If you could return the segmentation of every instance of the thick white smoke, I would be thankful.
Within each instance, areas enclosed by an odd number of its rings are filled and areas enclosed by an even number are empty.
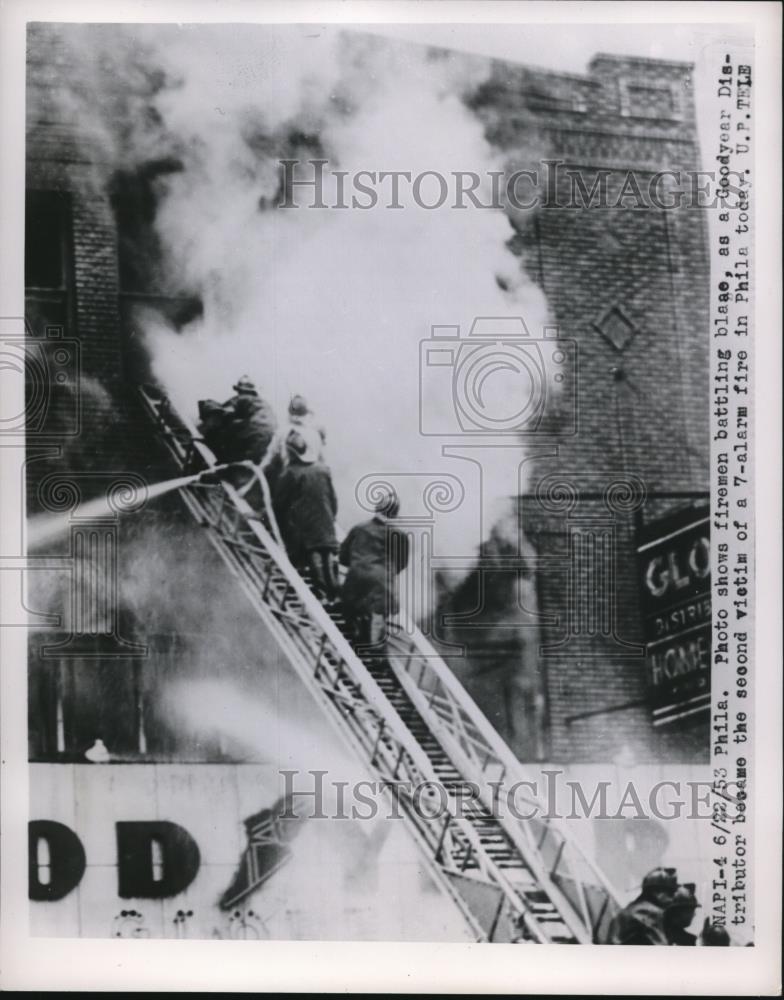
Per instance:
[[[461,102],[460,86],[476,80],[477,64],[464,57],[432,59],[425,49],[361,36],[293,29],[256,31],[244,39],[241,29],[211,33],[209,45],[196,43],[189,32],[156,53],[170,80],[179,82],[162,90],[156,105],[168,133],[175,136],[184,171],[169,177],[155,221],[167,252],[167,263],[183,284],[202,294],[204,317],[179,334],[153,322],[146,329],[155,371],[177,404],[193,414],[199,397],[227,398],[238,375],[249,373],[282,415],[292,393],[304,393],[328,430],[328,453],[345,525],[364,515],[354,501],[355,485],[368,473],[451,473],[465,479],[467,465],[441,456],[441,440],[419,434],[419,345],[434,324],[460,324],[465,335],[474,317],[522,315],[535,334],[546,317],[546,302],[505,245],[513,231],[501,209],[453,208],[454,170],[472,171],[486,179],[476,194],[488,203],[491,171],[504,169],[500,155],[485,141],[481,123]],[[381,204],[372,209],[311,209],[312,191],[304,187],[294,193],[300,208],[259,208],[259,199],[275,200],[279,168],[257,139],[283,126],[319,136],[328,170],[357,171],[438,171],[450,181],[450,196],[444,207],[430,211],[415,204],[408,184],[400,183],[400,209],[389,209],[389,180],[379,187]],[[452,554],[470,554],[478,545],[476,481],[466,479],[467,497],[460,511],[444,519]],[[508,496],[510,453],[502,450],[485,474],[505,473],[496,491]],[[417,513],[423,505],[404,479],[397,479],[406,513]],[[439,190],[433,178],[422,185],[421,198],[432,204]],[[428,398],[428,405],[445,412],[455,404],[446,392],[443,399]],[[334,178],[326,178],[324,201],[334,203]],[[511,391],[500,374],[487,391]]]

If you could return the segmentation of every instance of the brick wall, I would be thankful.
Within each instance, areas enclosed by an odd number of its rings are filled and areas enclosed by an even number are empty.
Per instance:
[[[116,399],[122,379],[121,348],[119,337],[116,239],[110,207],[100,185],[101,163],[88,163],[75,128],[57,118],[55,99],[58,79],[54,70],[56,48],[35,46],[31,39],[28,63],[27,189],[29,199],[32,192],[59,192],[67,194],[65,217],[66,240],[65,281],[67,301],[65,336],[78,342],[78,370],[62,394],[51,384],[52,397],[43,436],[60,450],[56,456],[29,462],[28,469],[28,506],[31,511],[38,510],[37,483],[47,472],[66,466],[76,471],[84,462],[122,469],[124,458],[118,459],[118,442],[95,440],[93,433],[119,405]],[[59,437],[66,420],[65,411],[79,414],[81,434],[64,438]],[[28,307],[28,317],[34,337],[45,341],[47,324]],[[52,239],[51,234],[27,232],[27,241]],[[52,64],[45,59],[46,53],[52,53]]]
[[[144,446],[125,373],[125,354],[120,325],[117,230],[107,187],[115,168],[115,152],[108,139],[84,113],[84,109],[63,84],[66,79],[81,77],[73,49],[66,46],[59,26],[33,24],[28,29],[27,66],[27,165],[26,184],[28,192],[60,192],[67,195],[66,285],[68,312],[65,335],[78,341],[79,369],[73,388],[69,383],[61,393],[54,387],[43,438],[60,449],[58,456],[32,461],[28,467],[28,505],[31,512],[38,509],[36,485],[49,470],[64,469],[116,473],[151,470],[148,448]],[[76,409],[80,412],[81,434],[60,439],[64,411]],[[45,338],[45,324],[30,315],[33,336]],[[26,239],[48,238],[48,234],[27,233]]]

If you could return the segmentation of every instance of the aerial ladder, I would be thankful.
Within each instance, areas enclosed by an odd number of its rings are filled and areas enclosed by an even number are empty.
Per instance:
[[[260,514],[219,471],[220,465],[191,422],[177,412],[155,386],[140,387],[140,403],[181,473],[205,473],[181,489],[181,497],[285,654],[289,662],[344,741],[397,800],[408,829],[427,861],[430,874],[456,905],[476,941],[591,944],[605,941],[608,925],[621,906],[613,888],[579,844],[533,795],[522,795],[525,770],[430,643],[403,611],[387,622],[386,655],[359,654],[348,640],[339,607],[327,609],[287,558],[268,502]],[[426,808],[424,796],[412,794],[425,786],[440,789],[438,809]],[[513,796],[517,815],[498,804]]]

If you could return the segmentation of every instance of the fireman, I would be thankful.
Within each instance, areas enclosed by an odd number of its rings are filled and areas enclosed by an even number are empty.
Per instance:
[[[287,439],[290,431],[295,428],[306,441],[309,450],[317,453],[319,461],[323,461],[326,436],[324,428],[316,424],[314,415],[303,396],[295,394],[289,403],[287,424],[276,431],[262,464],[271,488],[273,489],[276,481],[288,464],[288,454]]]
[[[233,387],[236,394],[222,405],[223,424],[222,433],[224,453],[221,457],[227,463],[251,462],[259,468],[253,469],[237,465],[225,473],[226,480],[231,483],[255,510],[262,512],[265,506],[264,491],[259,480],[261,462],[267,452],[277,426],[277,419],[270,405],[261,398],[255,385],[246,374]]]
[[[340,550],[340,562],[348,568],[341,596],[347,623],[356,643],[378,645],[383,639],[386,618],[398,612],[397,576],[406,568],[409,558],[408,537],[392,524],[399,514],[399,500],[394,492],[388,491],[379,499],[373,518],[352,528],[342,543]]]
[[[700,946],[731,946],[731,941],[730,936],[725,926],[711,922],[710,918],[706,917],[702,929],[699,940]]]
[[[664,919],[665,932],[671,945],[686,946],[694,946],[697,942],[697,936],[689,932],[688,928],[693,921],[696,910],[700,905],[696,899],[694,883],[686,883],[679,886],[665,912]]]
[[[318,451],[305,436],[293,427],[286,438],[287,460],[285,467],[276,480],[273,496],[274,511],[289,558],[296,568],[308,571],[312,579],[314,591],[320,599],[331,602],[337,594],[337,538],[335,528],[337,501],[329,469],[319,460]]]
[[[655,868],[643,878],[641,894],[614,917],[609,928],[607,943],[625,945],[669,945],[669,941],[665,927],[665,913],[673,901],[678,887],[677,874],[675,868]]]
[[[326,433],[324,428],[321,424],[317,423],[315,415],[309,406],[306,399],[301,395],[294,395],[290,401],[288,409],[289,420],[292,425],[297,427],[312,428],[320,437],[322,446],[326,444]]]
[[[233,387],[236,394],[223,405],[226,418],[226,434],[231,452],[229,461],[249,460],[257,464],[261,463],[273,437],[277,426],[277,420],[271,406],[261,398],[255,385],[246,374]]]

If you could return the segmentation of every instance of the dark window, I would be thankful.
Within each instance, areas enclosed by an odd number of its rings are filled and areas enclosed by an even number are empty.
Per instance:
[[[67,332],[70,327],[71,256],[70,251],[70,203],[67,195],[54,192],[27,191],[26,200],[25,259],[26,317],[35,335],[43,337],[47,326],[58,326]]]
[[[25,251],[25,284],[27,289],[65,290],[66,284],[66,257],[68,212],[67,199],[62,195],[50,192],[28,192],[26,204]]]
[[[121,292],[165,295],[171,292],[162,265],[162,247],[155,223],[158,202],[167,178],[183,169],[182,163],[174,159],[164,159],[145,163],[133,171],[118,171],[112,178],[109,193],[116,220],[118,237],[118,261]]]

